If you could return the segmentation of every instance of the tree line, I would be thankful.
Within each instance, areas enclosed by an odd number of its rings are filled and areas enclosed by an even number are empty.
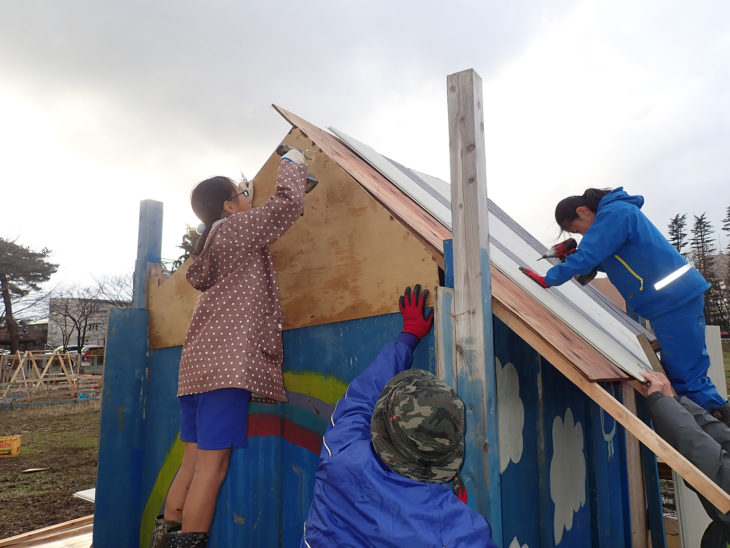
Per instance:
[[[677,214],[671,218],[668,227],[669,241],[703,276],[711,286],[705,294],[705,305],[704,314],[708,325],[719,325],[723,332],[730,332],[730,206],[728,206],[720,228],[727,242],[723,249],[718,243],[718,239],[712,236],[717,233],[705,213],[693,216],[692,226],[688,227],[687,213]]]
[[[59,266],[49,261],[51,251],[46,248],[36,251],[10,240],[0,238],[0,290],[1,296],[0,323],[5,325],[10,343],[10,349],[13,353],[20,349],[19,318],[39,318],[49,316],[49,328],[52,321],[59,328],[64,348],[72,341],[80,348],[84,345],[88,330],[101,301],[115,306],[130,306],[132,299],[132,286],[131,275],[106,276],[97,279],[89,286],[75,285],[45,289],[41,285],[50,280]]]

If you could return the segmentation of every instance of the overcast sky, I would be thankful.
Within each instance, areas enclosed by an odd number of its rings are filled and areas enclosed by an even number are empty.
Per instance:
[[[189,193],[195,182],[216,174],[252,177],[291,127],[269,106],[274,102],[320,127],[333,126],[407,166],[449,180],[446,76],[471,67],[483,78],[489,197],[547,245],[559,236],[552,214],[558,200],[591,187],[623,187],[646,198],[645,212],[663,232],[674,213],[706,214],[721,237],[720,223],[730,202],[730,3],[725,0],[592,2],[588,1],[325,1],[303,2],[144,0],[0,0],[0,235],[34,248],[49,247],[60,266],[55,283],[91,280],[91,276],[132,272],[136,253],[139,201],[148,198],[164,201],[163,257],[174,259],[186,224],[198,224],[189,207]]]

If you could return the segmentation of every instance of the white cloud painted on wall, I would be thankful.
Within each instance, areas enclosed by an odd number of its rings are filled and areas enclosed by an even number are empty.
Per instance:
[[[499,359],[495,357],[496,365],[499,435],[500,473],[505,471],[510,462],[519,462],[521,458],[523,449],[524,407],[519,395],[519,380],[515,366],[509,361],[503,368]]]
[[[554,522],[554,537],[556,546],[561,542],[564,531],[571,531],[574,515],[585,503],[586,481],[586,465],[584,451],[584,439],[582,426],[579,422],[575,423],[571,409],[568,408],[562,421],[560,416],[556,416],[553,422],[552,434],[553,444],[553,455],[550,467],[550,490],[551,498],[555,505]]]
[[[518,537],[514,537],[508,548],[529,548],[528,544],[520,545],[520,544],[517,538]]]

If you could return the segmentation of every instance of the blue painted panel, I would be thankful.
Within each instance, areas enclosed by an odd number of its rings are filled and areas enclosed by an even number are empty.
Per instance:
[[[524,421],[522,427],[522,452],[516,462],[510,460],[501,476],[502,500],[502,537],[505,547],[516,538],[520,546],[540,547],[539,527],[540,503],[539,467],[541,446],[538,442],[538,426],[541,422],[541,413],[538,386],[540,371],[538,354],[520,338],[506,327],[502,322],[494,318],[495,354],[501,368],[515,367],[518,376],[519,386],[519,398],[524,411]],[[507,437],[503,437],[500,431],[500,443],[511,446]],[[500,413],[505,410],[504,403],[500,403]],[[498,396],[502,394],[498,388]]]
[[[607,413],[594,403],[589,402],[589,419],[586,423],[587,441],[587,456],[591,465],[589,477],[589,493],[594,509],[591,526],[593,534],[592,546],[610,548],[618,546],[630,546],[630,522],[625,492],[625,446],[624,429]],[[614,396],[620,392],[620,386],[613,384],[608,384],[603,387]]]
[[[159,263],[161,254],[163,207],[162,202],[151,200],[143,200],[140,204],[137,257],[135,267],[133,284],[134,306],[140,309],[146,307],[147,263]]]
[[[444,257],[444,279],[445,287],[454,288],[454,276],[453,253],[453,240],[449,239],[443,241]]]
[[[402,316],[398,313],[374,317],[284,331],[285,360],[284,369],[292,371],[302,370],[334,375],[347,384],[371,363],[383,345],[395,340],[402,330]],[[435,372],[434,336],[432,330],[420,343],[414,354],[414,366]]]
[[[146,366],[148,315],[146,310],[131,308],[123,309],[111,308],[109,316],[100,426],[99,458],[96,487],[96,497],[93,541],[96,546],[134,547],[138,545],[138,525],[141,513],[139,505],[141,480],[145,463],[144,448],[140,443],[143,426],[143,400],[146,387],[144,372]]]
[[[541,488],[541,546],[558,546],[568,548],[584,548],[591,545],[591,502],[588,493],[588,476],[591,465],[586,456],[586,423],[588,419],[586,396],[553,367],[543,360],[541,379],[542,383],[544,459],[540,464]],[[585,465],[585,476],[579,476],[580,468],[576,467],[570,478],[562,478],[561,485],[568,481],[579,494],[582,490],[582,502],[578,502],[579,496],[565,499],[557,496],[561,486],[554,483],[555,479],[551,472],[552,467],[577,458],[582,458]],[[582,456],[570,450],[563,437],[556,440],[552,434],[558,418],[558,431],[571,432],[577,436],[577,432],[582,432],[583,443],[580,449]],[[572,416],[573,429],[569,427],[571,420],[566,418],[569,409]]]

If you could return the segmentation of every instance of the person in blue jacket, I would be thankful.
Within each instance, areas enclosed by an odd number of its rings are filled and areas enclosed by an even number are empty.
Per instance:
[[[595,269],[603,271],[625,299],[628,309],[648,320],[661,347],[661,362],[674,389],[681,396],[686,396],[730,426],[730,405],[720,395],[707,375],[710,362],[705,343],[704,293],[710,286],[699,272],[692,267],[640,210],[644,202],[643,196],[631,196],[620,187],[613,190],[587,189],[583,195],[565,198],[556,206],[555,219],[562,230],[584,236],[576,250],[565,258],[564,262],[550,268],[544,277],[525,269],[525,273],[545,288],[563,284],[576,275],[588,273]]]
[[[411,368],[414,349],[431,328],[434,313],[424,317],[427,292],[416,285],[412,294],[409,286],[400,300],[400,310],[403,316],[403,330],[395,342],[385,345],[369,367],[352,381],[343,397],[337,404],[323,439],[313,496],[301,543],[301,548],[430,547],[440,548],[469,547],[497,548],[491,538],[491,530],[484,517],[468,506],[445,484],[456,478],[464,457],[464,404],[451,388],[428,372]]]

